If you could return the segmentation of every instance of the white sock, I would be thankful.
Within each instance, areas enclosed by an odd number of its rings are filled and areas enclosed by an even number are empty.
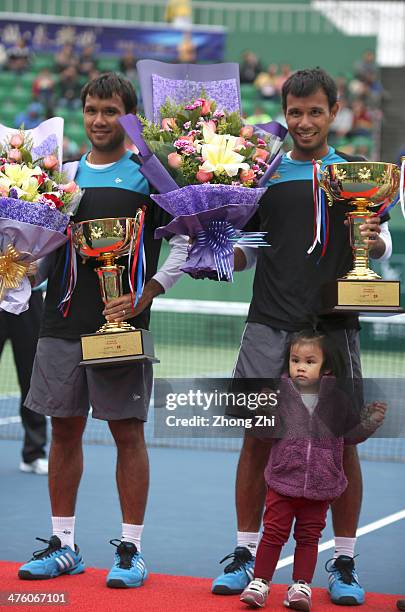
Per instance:
[[[259,532],[243,532],[237,531],[237,546],[245,547],[249,550],[253,557],[257,556],[256,555],[259,539]]]
[[[136,525],[132,524],[122,523],[122,534],[121,541],[130,542],[136,545],[138,552],[141,552],[141,541],[142,533],[145,525]]]
[[[357,538],[356,537],[352,538],[344,537],[335,537],[335,551],[333,557],[335,559],[341,555],[344,555],[353,558],[354,556],[354,551]]]
[[[60,540],[62,546],[70,546],[71,550],[75,550],[74,538],[75,522],[75,516],[71,517],[56,517],[52,516],[52,533],[57,536]]]

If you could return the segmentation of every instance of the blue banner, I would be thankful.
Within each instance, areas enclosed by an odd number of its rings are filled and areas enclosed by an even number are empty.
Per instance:
[[[8,48],[21,36],[25,37],[32,51],[40,53],[54,53],[65,43],[72,43],[78,51],[88,45],[94,46],[96,53],[121,56],[125,52],[131,51],[137,60],[146,58],[172,62],[178,60],[182,46],[192,50],[195,55],[195,61],[206,61],[211,62],[224,61],[225,31],[218,27],[193,27],[189,33],[165,24],[146,25],[138,24],[134,25],[120,22],[107,21],[69,18],[69,25],[67,19],[41,17],[41,21],[35,21],[34,18],[20,19],[10,14],[10,19],[6,19],[4,14],[0,20],[0,42]]]

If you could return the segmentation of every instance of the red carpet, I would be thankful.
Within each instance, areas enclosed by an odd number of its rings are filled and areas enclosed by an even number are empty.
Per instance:
[[[35,609],[43,608],[44,612],[70,610],[88,612],[99,611],[118,612],[129,607],[138,612],[150,611],[159,612],[181,612],[230,611],[243,612],[249,609],[240,602],[237,596],[215,596],[210,593],[211,580],[207,579],[153,574],[143,587],[135,589],[108,589],[105,585],[106,570],[88,568],[83,575],[62,577],[47,581],[21,581],[16,577],[18,563],[0,561],[0,592],[29,593],[56,593],[65,592],[69,602],[68,605],[21,605],[7,606],[7,611],[15,607],[20,612],[35,612]],[[358,609],[362,612],[379,612],[396,610],[397,596],[377,594],[367,594],[367,603]],[[314,589],[313,612],[338,612],[347,608],[339,607],[330,603],[327,593],[322,589]],[[282,604],[285,587],[278,585],[274,585],[266,609],[268,611],[286,610]],[[0,605],[0,610],[6,610],[4,606]]]

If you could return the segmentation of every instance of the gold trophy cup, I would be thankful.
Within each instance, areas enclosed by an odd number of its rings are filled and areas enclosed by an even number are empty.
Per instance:
[[[128,255],[134,247],[139,230],[142,209],[138,209],[134,218],[114,218],[98,219],[80,222],[73,225],[73,240],[76,251],[83,257],[84,261],[88,258],[94,258],[102,263],[95,270],[99,280],[101,295],[104,303],[112,299],[123,295],[122,278],[124,266],[114,264],[115,260]],[[152,334],[147,330],[135,328],[125,321],[120,323],[107,322],[94,334],[81,335],[82,352],[83,358],[81,365],[93,366],[125,364],[132,361],[148,360],[154,362],[159,360],[155,358]],[[141,253],[137,256],[142,257]]]
[[[374,214],[373,208],[394,200],[398,192],[400,184],[400,167],[391,163],[362,161],[330,164],[321,171],[321,187],[326,193],[329,205],[339,202],[344,202],[354,208],[345,215],[349,223],[350,241],[353,252],[354,264],[352,270],[343,277],[323,287],[323,299],[326,312],[351,311],[359,311],[392,314],[403,312],[400,306],[400,281],[385,281],[369,268],[369,251],[360,232],[359,226]]]

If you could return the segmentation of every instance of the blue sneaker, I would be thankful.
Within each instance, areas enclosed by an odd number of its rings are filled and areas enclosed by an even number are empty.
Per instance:
[[[330,573],[328,589],[332,602],[338,605],[351,606],[360,605],[364,603],[365,599],[365,592],[358,581],[358,577],[355,571],[354,564],[354,559],[345,555],[341,555],[336,559],[332,559],[327,562],[325,566],[326,571]]]
[[[49,541],[41,538],[35,538],[48,544],[47,548],[34,552],[31,560],[19,568],[18,577],[24,580],[41,580],[53,578],[66,574],[73,575],[83,573],[85,567],[79,550],[76,545],[73,551],[70,546],[62,546],[60,540],[57,536],[53,535]]]
[[[138,551],[136,546],[132,543],[119,540],[110,540],[110,543],[116,546],[117,550],[115,556],[115,562],[107,577],[107,586],[111,588],[124,588],[139,587],[143,585],[148,575],[144,559]]]
[[[213,581],[212,588],[212,593],[223,595],[241,594],[254,577],[254,563],[255,559],[247,548],[238,546],[233,553],[226,556],[220,563],[228,559],[232,559],[231,563],[224,568],[224,572]]]

